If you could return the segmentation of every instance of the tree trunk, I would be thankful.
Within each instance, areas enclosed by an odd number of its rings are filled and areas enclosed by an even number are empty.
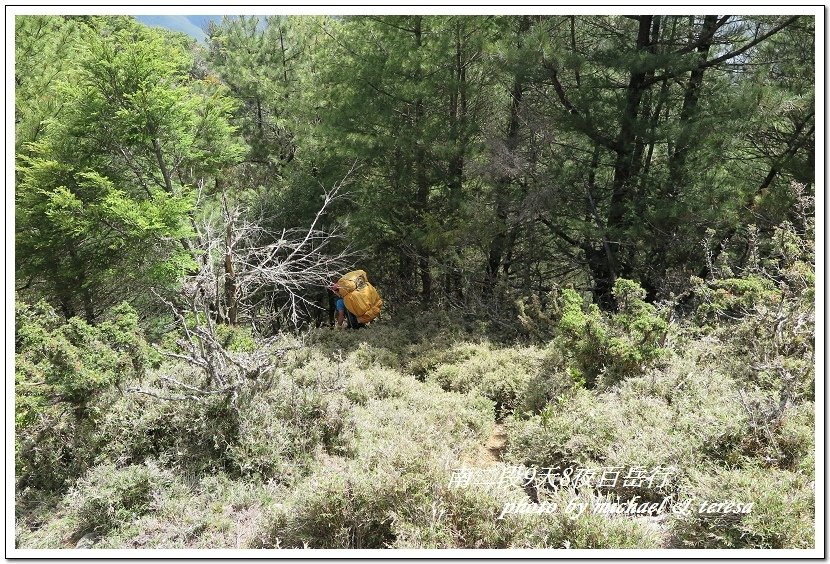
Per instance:
[[[611,228],[623,227],[625,218],[625,207],[630,197],[630,182],[635,165],[634,161],[636,134],[636,127],[640,112],[641,103],[644,91],[644,85],[647,74],[641,69],[632,69],[627,91],[625,107],[621,120],[620,129],[615,145],[617,154],[615,160],[612,196],[607,225]],[[646,51],[650,44],[651,16],[638,16],[639,26],[636,44],[638,51]]]
[[[171,177],[163,156],[159,139],[154,135],[152,141],[154,153],[159,169],[162,174],[166,190],[169,194],[173,194],[173,189]]]
[[[515,239],[515,233],[511,235],[508,223],[509,187],[515,180],[511,174],[504,174],[498,180],[495,191],[497,231],[490,242],[486,270],[486,277],[483,293],[485,297],[492,295],[492,290],[498,281],[500,271],[506,274],[509,267],[506,263],[505,268],[501,268],[503,259],[508,251],[511,239]],[[506,133],[505,142],[508,158],[512,158],[519,145],[519,133],[520,125],[519,114],[524,90],[523,77],[517,73],[514,77],[511,92],[510,114]],[[522,34],[529,30],[531,22],[529,16],[522,16],[519,22],[516,47],[521,48],[523,39]]]
[[[448,167],[450,212],[454,213],[460,204],[463,179],[464,161],[466,149],[466,121],[467,117],[466,80],[466,74],[460,24],[458,23],[455,29],[455,50],[453,76],[454,88],[450,90],[450,113],[449,118],[451,139],[453,143],[453,151]]]
[[[705,67],[698,65],[692,70],[684,92],[684,97],[679,119],[681,130],[669,160],[669,177],[666,198],[673,200],[684,187],[686,182],[685,168],[693,137],[693,131],[698,112],[698,105]],[[712,43],[712,38],[717,26],[717,15],[706,15],[699,36],[695,41],[699,41],[697,49],[698,58],[701,63],[707,59]]]
[[[70,247],[69,254],[74,268],[78,273],[76,277],[75,284],[79,294],[84,312],[85,319],[89,324],[93,324],[95,320],[94,306],[92,293],[86,283],[86,278],[84,270],[84,266],[79,258],[75,249]]]
[[[426,153],[423,142],[422,133],[420,129],[423,125],[424,111],[423,100],[419,94],[415,102],[415,118],[414,129],[416,133],[415,165],[417,201],[419,210],[423,213],[427,211],[428,207],[429,185],[426,173]],[[429,303],[432,298],[432,276],[430,268],[430,254],[423,243],[419,243],[419,253],[418,266],[420,271],[422,299],[423,303]],[[422,45],[422,17],[417,15],[415,26],[415,46],[419,52]],[[420,81],[422,72],[419,63],[416,73],[416,83]]]
[[[615,144],[616,153],[612,186],[612,193],[606,225],[611,241],[610,245],[611,255],[610,260],[595,260],[591,266],[596,286],[594,293],[606,307],[613,307],[613,300],[610,294],[615,274],[622,276],[628,275],[628,259],[623,255],[631,250],[621,247],[619,241],[624,238],[624,232],[629,220],[626,214],[628,206],[632,198],[632,179],[637,168],[635,158],[637,151],[637,142],[636,129],[640,114],[642,98],[647,89],[646,82],[649,73],[641,68],[632,68],[626,94],[626,100],[620,123],[620,128]],[[636,42],[636,50],[644,55],[650,51],[651,29],[653,16],[638,16],[638,30]]]
[[[233,252],[234,240],[233,233],[235,222],[233,216],[227,214],[225,233],[224,281],[225,305],[225,314],[226,322],[230,325],[235,325],[237,321],[238,311],[238,303],[239,293],[233,259]]]

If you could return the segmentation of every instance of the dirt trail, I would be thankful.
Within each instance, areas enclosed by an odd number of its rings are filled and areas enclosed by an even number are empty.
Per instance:
[[[502,424],[496,423],[487,439],[481,444],[479,444],[476,451],[462,458],[461,461],[468,466],[476,468],[485,468],[503,464],[502,454],[507,442],[507,432]],[[674,545],[669,528],[669,519],[667,513],[656,516],[626,517],[636,521],[641,525],[650,528],[661,540],[661,548],[680,548]],[[539,503],[539,492],[531,487],[524,487],[525,491],[532,503]]]
[[[501,454],[507,442],[507,432],[502,424],[497,423],[484,443],[479,445],[476,452],[464,458],[462,461],[476,467],[487,467],[501,462]]]

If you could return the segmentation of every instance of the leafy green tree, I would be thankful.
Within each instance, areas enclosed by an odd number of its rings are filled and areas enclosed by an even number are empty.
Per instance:
[[[277,174],[294,159],[297,148],[296,137],[307,130],[306,111],[307,89],[314,86],[308,83],[313,73],[311,65],[315,55],[310,51],[319,47],[320,29],[326,18],[306,16],[238,16],[223,18],[220,24],[210,24],[208,58],[211,70],[227,84],[232,94],[241,102],[235,113],[236,121],[248,144],[247,163],[260,167],[266,175]]]
[[[536,151],[528,170],[538,167],[525,198],[550,207],[526,212],[535,220],[524,236],[542,235],[535,247],[554,250],[547,259],[537,255],[530,259],[547,271],[556,272],[556,262],[570,263],[570,277],[592,289],[596,300],[605,307],[613,306],[612,284],[617,277],[640,278],[652,298],[676,291],[704,266],[704,254],[699,244],[709,226],[727,233],[741,222],[741,210],[757,189],[744,167],[748,137],[758,133],[757,87],[744,69],[765,68],[763,50],[769,48],[781,55],[772,42],[796,31],[797,17],[675,16],[534,17],[525,56],[537,59],[539,67],[528,79],[533,95],[522,97],[522,115],[535,116],[537,130],[552,140],[547,151]],[[806,158],[810,151],[808,142],[793,148]]]
[[[27,152],[26,144],[39,140],[45,129],[48,120],[57,116],[65,105],[64,101],[56,92],[56,85],[68,76],[74,67],[71,55],[73,45],[79,38],[79,27],[59,16],[16,16],[15,21],[15,149],[18,154]]]
[[[331,40],[319,63],[319,86],[315,90],[320,119],[319,138],[324,140],[321,151],[329,160],[354,159],[363,164],[363,178],[354,184],[353,208],[347,210],[350,236],[364,246],[367,255],[377,257],[369,267],[407,299],[419,293],[426,303],[442,292],[458,297],[463,289],[461,275],[465,255],[471,247],[470,217],[475,208],[471,203],[470,168],[482,150],[480,132],[484,118],[489,113],[490,95],[496,88],[490,73],[486,72],[484,52],[499,30],[493,18],[429,16],[352,17],[330,22],[325,31]]]
[[[29,145],[30,156],[21,156],[18,169],[20,181],[16,191],[18,272],[23,288],[35,288],[54,300],[67,318],[82,312],[88,321],[94,321],[105,308],[124,299],[136,299],[146,294],[147,284],[168,285],[177,282],[183,273],[196,266],[190,242],[194,190],[239,158],[239,146],[233,141],[233,131],[227,120],[232,106],[222,86],[215,81],[191,79],[192,60],[178,37],[170,36],[129,21],[116,20],[114,27],[80,25],[82,40],[76,47],[77,67],[72,81],[59,84],[60,96],[67,101],[60,117],[50,122],[42,139]]]

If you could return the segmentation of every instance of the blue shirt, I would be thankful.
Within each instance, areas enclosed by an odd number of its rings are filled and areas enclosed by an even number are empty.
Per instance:
[[[345,306],[344,301],[342,298],[338,298],[335,305],[336,309],[338,312],[343,311],[345,310]]]

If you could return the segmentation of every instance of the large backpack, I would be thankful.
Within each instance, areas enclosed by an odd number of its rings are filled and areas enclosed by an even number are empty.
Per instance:
[[[369,282],[364,270],[356,270],[346,274],[337,282],[339,295],[343,298],[346,308],[355,315],[360,323],[368,323],[373,320],[379,315],[383,301],[376,290]]]

